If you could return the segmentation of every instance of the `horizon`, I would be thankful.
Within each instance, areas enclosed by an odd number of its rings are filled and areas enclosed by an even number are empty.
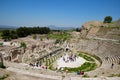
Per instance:
[[[20,27],[21,26],[47,26],[54,25],[60,27],[79,27],[86,22],[95,20],[99,21],[103,21],[106,16],[112,16],[113,20],[114,21],[119,19],[120,17],[119,12],[120,14],[120,8],[119,10],[120,4],[119,6],[120,1],[118,0],[81,0],[0,0],[0,25],[16,26]]]

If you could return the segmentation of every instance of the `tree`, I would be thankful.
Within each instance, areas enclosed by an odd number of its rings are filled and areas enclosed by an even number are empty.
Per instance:
[[[75,31],[80,32],[80,29],[78,28],[75,29],[77,30]]]
[[[16,30],[17,31],[17,35],[20,37],[25,37],[29,35],[29,32],[27,27],[21,27]]]
[[[17,39],[18,37],[17,33],[15,32],[17,31],[12,30],[11,32],[10,30],[10,35],[11,39]]]
[[[1,35],[4,40],[7,41],[11,39],[10,36],[10,30],[3,30],[2,33],[2,35]]]
[[[112,19],[112,17],[110,16],[106,16],[104,19],[104,23],[111,23]]]

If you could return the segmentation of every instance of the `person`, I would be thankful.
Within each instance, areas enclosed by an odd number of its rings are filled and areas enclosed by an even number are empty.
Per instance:
[[[66,76],[68,72],[68,71],[66,68]]]
[[[119,60],[119,64],[120,66],[120,62]]]
[[[113,69],[114,64],[112,62],[111,68]]]
[[[65,61],[65,58],[63,56],[63,61]]]
[[[44,65],[41,66],[43,70],[45,67]]]
[[[38,67],[39,62],[37,60],[36,65]]]
[[[79,75],[82,75],[82,71],[78,72],[81,74]]]
[[[77,71],[77,75],[80,75],[80,73],[81,72]]]
[[[82,71],[82,75],[84,75],[84,71]]]
[[[47,72],[48,67],[46,65],[45,68]]]

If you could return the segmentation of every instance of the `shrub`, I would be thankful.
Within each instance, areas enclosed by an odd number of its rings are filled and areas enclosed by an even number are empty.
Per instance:
[[[110,16],[106,16],[104,19],[104,23],[111,23],[112,19],[112,17]]]

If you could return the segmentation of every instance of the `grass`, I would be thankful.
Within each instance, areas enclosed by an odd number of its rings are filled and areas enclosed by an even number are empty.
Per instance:
[[[53,64],[51,64],[50,66],[49,64],[49,69],[52,70],[54,70]]]
[[[75,68],[65,68],[66,71],[66,69],[70,72],[74,72],[83,71],[87,72],[88,71],[94,70],[96,67],[97,66],[96,63],[85,62],[84,64],[79,67]]]
[[[120,74],[112,74],[109,76],[107,77],[116,77],[114,76],[120,77]]]
[[[66,40],[70,38],[70,35],[68,33],[64,32],[61,32],[57,33],[52,33],[48,34],[48,38],[57,39]]]
[[[103,71],[102,74],[105,74]]]
[[[89,56],[85,54],[81,53],[79,53],[79,56],[84,58],[85,60],[94,62],[95,60]]]
[[[67,67],[63,70],[67,70],[66,69],[70,72],[74,72],[83,71],[87,72],[88,71],[94,70],[97,66],[97,64],[96,64],[94,59],[90,56],[81,52],[80,51],[79,56],[84,58],[84,59],[88,61],[89,62],[86,62],[82,65],[80,67],[74,68],[67,68]]]
[[[67,70],[70,72],[75,72],[84,71],[85,72],[90,71],[96,69],[97,65],[95,62],[96,61],[92,58],[94,57],[91,57],[91,56],[81,52],[80,51],[79,56],[82,57],[88,61],[86,62],[79,67],[75,68],[71,68],[67,67],[64,68],[64,71]],[[49,69],[53,70],[54,68],[53,69],[53,64],[52,63],[55,61],[50,62],[49,61],[50,60],[47,60],[46,65],[47,65],[49,66]],[[48,62],[51,63],[48,65]],[[60,71],[62,70],[58,70],[58,72]]]
[[[119,77],[120,77],[120,74],[116,75]]]
[[[0,46],[3,46],[3,43],[0,43]]]
[[[97,60],[102,64],[102,60],[97,56],[92,54],[89,54],[85,52],[80,52],[78,51],[79,54],[88,55],[86,56],[91,56],[91,59],[93,57]],[[81,55],[81,57],[82,57],[82,56]]]
[[[89,77],[88,74],[84,74],[86,75],[83,75],[83,77],[88,78]]]
[[[48,60],[46,60],[46,64],[44,65],[48,66]]]
[[[94,77],[98,77],[96,74]]]

